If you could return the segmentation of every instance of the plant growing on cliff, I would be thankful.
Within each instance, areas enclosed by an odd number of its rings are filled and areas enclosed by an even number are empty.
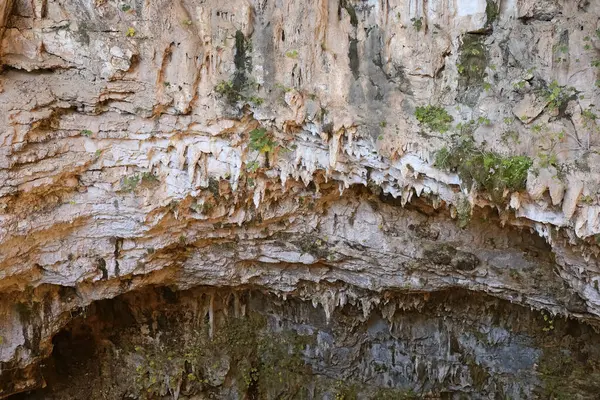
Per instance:
[[[420,32],[422,28],[423,24],[422,17],[418,17],[420,18],[411,18],[412,23],[414,28],[417,32]]]
[[[250,138],[249,145],[250,149],[258,152],[258,153],[254,160],[248,161],[246,164],[246,171],[254,173],[259,169],[260,165],[258,161],[258,156],[261,154],[268,154],[279,148],[279,144],[273,137],[272,133],[268,132],[265,128],[256,128],[250,132],[249,137]]]
[[[245,82],[243,86],[238,86],[231,80],[227,81],[221,81],[216,85],[214,89],[217,94],[226,99],[228,103],[232,105],[241,102],[251,103],[258,106],[264,104],[264,99],[253,94],[253,91],[257,89],[257,85],[250,82]]]
[[[438,106],[428,105],[426,106],[420,106],[416,108],[415,115],[416,119],[422,124],[426,126],[433,131],[444,133],[450,129],[450,125],[455,119],[443,108]]]
[[[273,139],[272,134],[268,133],[265,128],[258,128],[251,131],[249,135],[250,137],[250,141],[249,145],[252,150],[255,150],[261,153],[269,153],[273,151],[279,144]]]
[[[242,100],[243,97],[241,93],[238,89],[234,87],[233,81],[220,81],[215,87],[215,91],[221,96],[226,98],[229,103],[235,103],[238,101]]]
[[[157,176],[150,172],[144,172],[141,174],[137,174],[125,177],[121,181],[121,190],[126,192],[130,192],[136,189],[140,183],[149,184],[157,183],[159,180]]]
[[[486,151],[476,148],[471,138],[464,138],[450,148],[444,147],[436,154],[435,165],[440,168],[456,172],[467,187],[477,186],[487,191],[494,201],[502,202],[505,191],[519,191],[525,188],[528,171],[533,164],[532,160],[525,156],[514,156],[504,157],[494,152]]]
[[[556,80],[553,80],[548,86],[548,87],[542,90],[542,95],[547,102],[549,108],[555,110],[559,109],[568,102],[571,98],[576,95],[576,91],[573,87],[560,86]]]
[[[125,177],[122,179],[121,186],[121,190],[128,192],[133,191],[137,186],[140,181],[140,176],[138,175],[134,175],[132,176]]]
[[[296,50],[290,50],[285,53],[286,57],[290,58],[295,59],[298,57],[298,51]]]

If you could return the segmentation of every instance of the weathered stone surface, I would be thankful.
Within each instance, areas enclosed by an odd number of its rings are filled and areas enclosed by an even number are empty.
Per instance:
[[[53,352],[52,340],[78,312],[95,302],[158,285],[184,290],[197,286],[262,288],[282,296],[309,298],[323,310],[327,322],[337,324],[336,311],[351,299],[368,315],[388,292],[419,292],[425,297],[447,290],[478,292],[552,315],[571,317],[578,329],[586,331],[600,322],[599,249],[600,130],[594,104],[599,104],[600,3],[580,1],[486,1],[482,0],[365,2],[324,0],[309,5],[305,2],[203,1],[17,0],[0,4],[0,61],[2,65],[0,110],[0,397],[38,387],[45,382],[38,365]],[[443,108],[454,121],[444,134],[433,130],[416,118],[416,108],[431,105]],[[480,169],[443,166],[438,157],[444,149],[456,152],[467,141]],[[514,179],[517,162],[510,155],[532,161],[526,180],[489,188],[502,170],[506,181]],[[208,376],[214,385],[223,381],[228,362]],[[538,381],[525,384],[532,394]],[[532,355],[542,344],[528,346]],[[494,318],[493,309],[481,318]],[[489,371],[495,380],[499,369]]]
[[[334,311],[329,323],[322,309],[310,305],[311,289],[305,286],[299,293],[285,300],[258,290],[201,288],[178,293],[165,289],[144,290],[95,303],[77,316],[54,340],[55,351],[42,368],[50,386],[29,395],[28,399],[119,399],[144,395],[153,398],[164,396],[182,399],[215,398],[276,398],[279,394],[295,398],[370,398],[377,399],[460,398],[487,399],[502,395],[509,398],[549,398],[564,397],[595,398],[600,384],[590,366],[600,359],[598,347],[600,336],[589,327],[572,320],[556,319],[491,297],[463,291],[442,291],[431,295],[384,292],[383,301],[366,311],[359,300],[380,297],[360,290]]]

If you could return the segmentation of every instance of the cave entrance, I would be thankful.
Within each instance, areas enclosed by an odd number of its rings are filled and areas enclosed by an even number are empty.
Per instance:
[[[510,398],[595,398],[600,388],[600,336],[590,327],[574,320],[558,320],[496,298],[462,290],[431,293],[387,293],[385,305],[380,304],[366,315],[359,299],[334,309],[328,321],[323,308],[306,299],[290,296],[285,300],[258,289],[199,288],[178,292],[162,287],[144,289],[94,303],[78,315],[53,338],[53,353],[41,366],[47,386],[36,391],[15,395],[12,399],[183,399],[255,399],[294,398],[401,399],[422,398],[428,393],[440,399],[461,396],[477,398],[500,394]]]

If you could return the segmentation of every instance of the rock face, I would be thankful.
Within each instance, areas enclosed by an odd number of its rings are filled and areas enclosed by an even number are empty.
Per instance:
[[[600,104],[600,2],[580,0],[433,0],[387,1],[320,0],[315,3],[293,1],[131,0],[4,0],[0,10],[0,399],[20,392],[24,398],[314,398],[596,398],[598,392],[600,304],[598,255],[600,251],[600,123],[595,104]]]

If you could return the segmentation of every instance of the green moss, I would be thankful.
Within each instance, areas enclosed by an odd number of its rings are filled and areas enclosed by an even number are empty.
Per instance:
[[[252,67],[250,52],[252,52],[252,43],[242,32],[238,30],[235,35],[235,52],[234,59],[235,71],[231,80],[221,81],[215,86],[215,92],[227,100],[231,106],[239,102],[249,102],[257,104],[256,100],[260,98],[255,95],[254,91],[258,89],[258,85],[248,77]]]
[[[459,71],[458,88],[459,93],[458,100],[463,103],[474,106],[482,90],[486,75],[485,71],[488,63],[488,52],[484,44],[485,35],[468,33],[462,36],[462,45],[460,46],[459,53],[458,67]]]
[[[442,133],[446,132],[451,128],[450,124],[455,120],[446,110],[438,106],[428,105],[426,106],[420,106],[416,108],[415,115],[416,119],[422,124],[426,126],[433,131],[441,132]]]
[[[471,219],[471,205],[467,198],[461,197],[457,203],[456,209],[457,209],[459,227],[463,228],[467,226]]]
[[[499,15],[499,7],[494,0],[486,0],[486,11],[485,9],[487,19],[486,20],[486,24],[487,26],[491,26],[495,21]]]
[[[493,152],[486,152],[476,148],[472,139],[463,139],[450,148],[445,147],[436,154],[435,166],[444,169],[457,172],[462,181],[467,187],[471,187],[475,184],[489,193],[493,200],[500,202],[504,201],[504,190],[519,191],[525,188],[527,173],[533,162],[528,156],[513,156],[505,157]]]
[[[358,23],[358,20],[355,8],[350,2],[350,0],[341,0],[340,3],[340,7],[346,10],[350,17],[350,21],[352,26],[357,27]]]
[[[590,397],[580,397],[582,393],[600,393],[600,365],[594,362],[590,362],[587,358],[577,353],[581,351],[587,353],[588,349],[572,343],[572,350],[564,349],[564,343],[560,346],[543,346],[543,351],[538,361],[538,365],[537,372],[543,385],[538,394],[541,398],[561,400],[567,400],[579,398],[592,398]],[[566,336],[564,340],[568,340],[570,336]]]
[[[142,360],[136,367],[136,389],[144,396],[163,396],[169,393],[177,383],[183,381],[182,386],[196,392],[209,390],[214,383],[211,378],[226,370],[228,379],[235,378],[240,398],[276,398],[282,393],[294,393],[301,398],[309,398],[307,388],[313,374],[311,369],[304,361],[303,352],[306,347],[315,345],[315,338],[310,335],[301,335],[293,331],[285,331],[277,333],[267,333],[267,318],[259,313],[251,313],[244,317],[227,319],[214,328],[213,339],[208,338],[208,325],[192,333],[183,346],[167,347],[162,345],[145,348],[135,345],[135,351]]]
[[[382,388],[376,391],[372,398],[370,399],[375,400],[414,400],[422,398],[416,394],[413,390],[404,390],[388,388]]]
[[[301,249],[303,253],[307,253],[313,256],[318,259],[328,259],[330,254],[328,248],[326,241],[322,240],[315,236],[310,235],[306,235],[299,240],[292,242],[297,245]]]

